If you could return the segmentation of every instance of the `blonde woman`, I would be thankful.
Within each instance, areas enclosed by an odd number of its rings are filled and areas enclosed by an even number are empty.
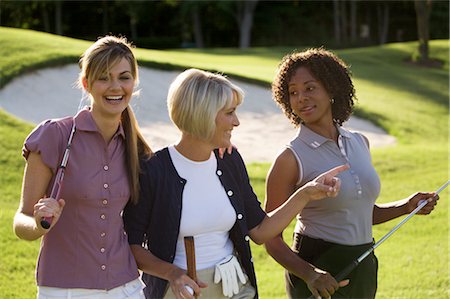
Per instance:
[[[150,159],[142,163],[141,195],[137,204],[129,203],[124,212],[124,221],[130,244],[139,268],[144,272],[143,280],[146,284],[144,291],[146,298],[194,298],[194,293],[205,298],[258,298],[255,274],[249,239],[260,245],[278,234],[308,202],[337,194],[340,184],[335,175],[347,168],[342,165],[321,175],[292,195],[285,205],[267,215],[262,209],[250,184],[244,161],[236,150],[220,159],[217,148],[229,148],[233,129],[239,125],[236,111],[243,98],[243,91],[223,76],[195,69],[189,69],[179,75],[170,86],[168,97],[168,109],[172,120],[181,132],[181,139],[174,144],[159,151]],[[194,281],[186,275],[186,257],[183,238],[194,235],[198,281]]]
[[[79,84],[91,97],[91,106],[72,117],[44,121],[34,129],[24,142],[23,152],[26,162],[20,205],[14,219],[14,231],[19,238],[27,240],[42,238],[37,268],[38,298],[142,298],[142,284],[138,277],[138,270],[125,236],[121,212],[128,201],[136,201],[139,191],[139,160],[153,154],[140,133],[132,110],[129,105],[138,82],[138,67],[130,45],[122,38],[107,36],[100,39],[84,52],[80,60]],[[75,130],[70,149],[70,157],[67,164],[60,198],[48,198],[72,128]],[[52,220],[49,229],[42,227],[40,220],[45,217]]]

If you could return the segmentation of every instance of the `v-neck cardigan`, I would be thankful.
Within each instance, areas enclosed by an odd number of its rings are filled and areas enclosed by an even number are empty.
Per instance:
[[[130,244],[142,244],[156,256],[164,261],[173,262],[178,238],[182,206],[182,194],[187,180],[179,176],[172,162],[168,149],[165,148],[155,153],[153,157],[142,163],[142,173],[140,179],[140,196],[137,204],[129,203],[124,211],[124,223]],[[236,213],[236,222],[230,231],[230,237],[240,262],[256,291],[255,298],[258,298],[256,278],[250,246],[249,230],[260,224],[266,215],[251,186],[245,165],[239,153],[234,148],[231,155],[225,154],[223,159],[219,158],[216,150],[217,166],[216,174],[225,190]],[[147,298],[162,298],[167,287],[167,281],[143,272],[142,278],[146,285],[144,292]]]

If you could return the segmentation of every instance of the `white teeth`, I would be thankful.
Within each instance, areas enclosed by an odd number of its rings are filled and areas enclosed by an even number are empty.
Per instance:
[[[118,100],[122,99],[122,96],[107,96],[106,98],[109,100]]]

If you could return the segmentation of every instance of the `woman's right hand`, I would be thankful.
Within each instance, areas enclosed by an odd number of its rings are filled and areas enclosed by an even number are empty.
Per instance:
[[[341,287],[343,287],[349,284],[349,280],[344,280],[338,283],[331,274],[318,268],[314,268],[314,272],[309,280],[305,281],[314,298],[329,298]]]
[[[42,218],[52,218],[52,222],[50,227],[47,231],[53,227],[58,221],[63,209],[65,205],[64,199],[57,200],[53,198],[41,198],[34,206],[34,210],[33,215],[35,219],[37,227],[42,228],[41,223]]]
[[[196,296],[200,295],[200,288],[206,288],[208,285],[200,281],[194,281],[187,275],[185,271],[175,266],[174,269],[170,274],[169,279],[169,283],[172,291],[177,299],[195,299],[194,294],[191,293],[188,287],[192,289]]]
[[[322,199],[326,197],[336,197],[339,192],[341,183],[340,179],[335,176],[340,173],[349,169],[349,164],[345,164],[331,169],[324,173],[323,173],[310,182],[307,183],[299,189],[303,193],[311,200],[318,200]]]

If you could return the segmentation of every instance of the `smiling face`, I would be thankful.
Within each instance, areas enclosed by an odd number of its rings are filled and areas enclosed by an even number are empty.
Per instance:
[[[120,117],[121,113],[126,109],[131,99],[135,84],[135,80],[132,74],[132,69],[130,63],[126,58],[122,58],[121,60],[110,68],[109,73],[100,74],[99,78],[93,81],[90,87],[87,88],[93,98],[92,109],[93,114],[98,115]]]
[[[226,148],[231,146],[231,141],[232,131],[234,127],[239,126],[240,123],[236,114],[236,110],[238,105],[238,100],[235,98],[233,98],[232,102],[227,105],[218,112],[215,120],[216,128],[213,136],[211,142],[215,148]]]
[[[332,113],[330,100],[331,98],[324,87],[321,82],[315,79],[306,67],[299,67],[290,80],[288,85],[290,106],[295,114],[302,119],[305,125],[316,125],[332,123]]]

